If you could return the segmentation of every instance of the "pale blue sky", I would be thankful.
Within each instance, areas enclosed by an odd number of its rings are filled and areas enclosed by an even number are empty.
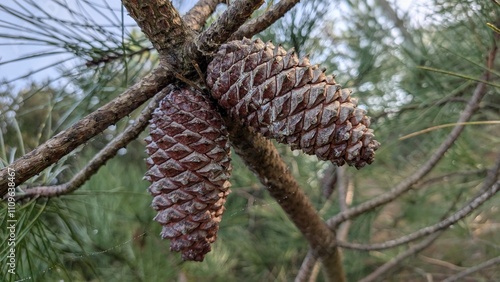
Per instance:
[[[48,56],[0,65],[0,79],[10,80],[23,75],[31,71],[41,68],[59,61],[71,58],[71,54],[61,54]],[[54,49],[52,47],[42,46],[20,45],[18,40],[4,38],[0,36],[0,62],[5,62],[19,57],[28,54],[40,52],[47,52]],[[62,20],[73,20],[69,12],[63,8],[55,4],[55,2],[50,0],[34,1],[42,7],[48,14],[53,15]],[[117,0],[105,1],[114,11],[114,15],[109,15],[110,11],[102,10],[112,19],[121,20],[121,1]],[[49,77],[55,77],[58,73],[56,67],[52,67],[30,76],[30,79],[39,81]],[[422,1],[406,0],[395,0],[400,10],[405,11],[413,9],[417,3],[422,4]],[[30,25],[4,12],[0,11],[0,21],[4,21],[18,25],[31,27]],[[0,33],[23,36],[31,36],[30,32],[25,32],[13,31],[5,28],[5,23],[0,23]],[[97,12],[90,9],[85,9],[88,15],[96,22],[110,23]],[[178,5],[182,14],[191,7],[194,1],[175,1],[184,4]],[[74,0],[67,0],[68,5],[72,7],[78,7],[80,5],[86,8],[84,1]],[[134,21],[129,17],[126,11],[124,17],[126,25],[134,25]],[[62,64],[65,68],[70,68],[74,67],[75,62],[70,60]],[[2,5],[15,6],[14,1],[10,0],[4,0]],[[45,16],[41,13],[38,13],[31,7],[26,7],[37,16]],[[15,83],[16,86],[25,85],[26,80],[22,80]],[[97,0],[92,1],[102,6],[103,1]],[[418,16],[418,12],[412,16]],[[114,29],[119,33],[119,29]],[[51,23],[55,26],[58,24]]]

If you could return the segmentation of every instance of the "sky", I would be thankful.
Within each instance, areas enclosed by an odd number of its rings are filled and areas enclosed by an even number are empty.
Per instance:
[[[37,12],[33,5],[17,6],[13,0],[3,0],[0,6],[0,80],[9,81],[33,71],[55,63],[61,62],[54,66],[29,76],[28,80],[18,80],[13,84],[18,88],[24,86],[30,80],[41,81],[49,77],[55,77],[59,74],[58,69],[62,66],[71,69],[77,63],[73,60],[62,62],[71,58],[72,54],[58,54],[8,63],[7,62],[28,54],[39,53],[46,54],[55,49],[50,46],[35,46],[24,40],[5,38],[10,36],[31,37],[36,33],[38,38],[53,39],[42,35],[37,28],[5,12],[1,6],[14,7],[26,14],[32,13],[32,17],[41,17],[54,16],[61,20],[82,22],[80,18],[74,16],[61,6],[57,5],[57,1],[48,0],[34,1],[26,0],[27,3],[31,2],[42,7],[46,14]],[[82,15],[97,23],[119,26],[123,13],[123,19],[129,31],[135,23],[121,6],[121,1],[117,0],[104,1],[98,0],[85,1],[73,0],[67,0],[68,5],[82,11]],[[422,1],[410,0],[394,0],[397,9],[404,13],[414,9],[418,5],[422,6]],[[179,1],[174,1],[182,14],[184,13],[193,5],[194,1]],[[58,28],[65,23],[46,21],[51,26]],[[121,31],[119,27],[107,27],[110,31],[119,34]],[[412,13],[413,20],[425,20],[418,18],[420,13]],[[86,3],[93,3],[94,10]],[[103,7],[103,3],[107,3],[108,7]],[[16,25],[17,31],[11,27]],[[99,11],[103,11],[101,15]]]

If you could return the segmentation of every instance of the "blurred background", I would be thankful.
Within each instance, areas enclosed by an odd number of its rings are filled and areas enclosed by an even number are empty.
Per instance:
[[[415,1],[393,0],[310,0],[301,2],[284,17],[256,37],[295,49],[300,56],[309,55],[312,63],[321,64],[344,87],[351,88],[361,107],[368,111],[377,139],[382,145],[373,164],[360,170],[345,168],[342,172],[348,184],[347,205],[354,206],[387,191],[417,170],[447,136],[452,127],[434,128],[440,125],[455,123],[487,69],[486,60],[495,43],[495,26],[500,28],[500,5],[495,0],[437,0]],[[143,175],[146,170],[144,146],[146,133],[123,149],[80,189],[69,195],[17,205],[17,274],[5,276],[5,281],[290,281],[294,279],[308,250],[308,244],[276,202],[237,156],[233,154],[232,192],[229,197],[217,241],[203,263],[182,262],[180,255],[169,251],[169,242],[160,239],[160,225],[152,220],[155,214]],[[119,1],[6,0],[0,4],[0,169],[117,96],[158,64],[157,54]],[[382,242],[396,238],[437,222],[454,212],[476,194],[500,150],[500,70],[498,60],[493,67],[485,95],[469,125],[432,172],[408,193],[389,204],[357,217],[346,231],[345,240],[359,243]],[[400,262],[383,281],[438,281],[484,261],[500,256],[500,199],[497,195],[466,218],[451,227],[426,249]],[[278,150],[325,221],[339,212],[337,170],[328,163],[277,144]],[[29,181],[28,186],[65,183],[139,114],[139,109]],[[358,281],[409,247],[404,246],[380,251],[342,250],[348,281]],[[500,266],[496,264],[471,275],[465,281],[494,281],[500,277]],[[172,1],[183,15],[195,1]],[[7,204],[1,203],[1,235],[5,232]],[[211,23],[227,7],[221,4],[206,24]],[[2,240],[0,250],[2,262],[8,251],[7,242]],[[263,12],[277,1],[267,1],[255,15]],[[400,137],[426,130],[405,140]],[[2,273],[6,273],[7,265],[1,262]]]

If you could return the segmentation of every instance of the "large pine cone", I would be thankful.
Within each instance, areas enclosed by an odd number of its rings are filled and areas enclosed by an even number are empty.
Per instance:
[[[375,150],[380,146],[374,139],[373,130],[368,128],[370,123],[365,111],[357,107],[357,101],[350,97],[350,91],[340,87],[331,76],[327,76],[316,65],[312,66],[307,58],[299,59],[293,51],[287,52],[281,47],[276,47],[270,43],[264,43],[260,40],[253,41],[246,39],[240,41],[233,41],[223,45],[207,68],[207,85],[211,90],[212,95],[233,117],[238,118],[245,124],[249,125],[265,136],[291,145],[293,149],[302,149],[305,153],[317,155],[319,159],[331,161],[339,166],[345,163],[360,168],[373,162]]]
[[[150,135],[146,139],[147,164],[149,169],[144,178],[152,183],[148,190],[154,197],[152,204],[153,208],[159,212],[154,219],[163,225],[161,236],[171,240],[170,247],[172,251],[180,251],[184,260],[203,261],[204,255],[211,250],[210,244],[215,241],[224,208],[224,204],[229,193],[230,161],[227,132],[220,115],[213,104],[202,94],[193,89],[173,89],[161,102],[159,106],[153,113],[150,123]]]

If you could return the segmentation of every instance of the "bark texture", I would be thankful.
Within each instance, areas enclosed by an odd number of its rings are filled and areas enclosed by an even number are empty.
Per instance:
[[[305,153],[316,155],[319,159],[328,160],[339,166],[346,164],[360,168],[373,162],[375,151],[380,145],[374,138],[373,130],[369,128],[370,120],[365,110],[357,107],[357,100],[351,97],[351,91],[338,85],[332,76],[327,76],[318,65],[311,65],[307,57],[299,59],[293,50],[287,52],[281,46],[275,47],[271,42],[265,43],[259,39],[255,40],[244,39],[232,41],[222,45],[212,62],[208,65],[206,82],[211,91],[212,97],[235,118],[252,127],[266,137],[275,139],[279,142],[291,145],[292,149],[302,149]]]

